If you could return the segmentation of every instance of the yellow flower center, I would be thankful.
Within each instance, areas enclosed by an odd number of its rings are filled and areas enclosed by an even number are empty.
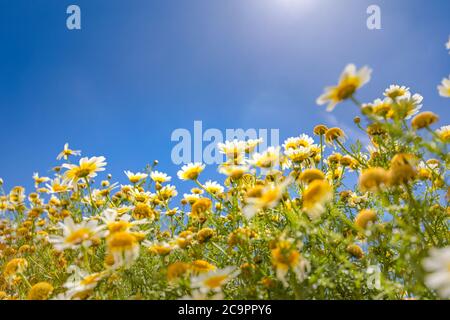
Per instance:
[[[73,232],[66,238],[65,242],[68,243],[75,244],[79,244],[83,242],[84,241],[89,239],[91,235],[91,230],[87,228],[80,228],[80,229]]]

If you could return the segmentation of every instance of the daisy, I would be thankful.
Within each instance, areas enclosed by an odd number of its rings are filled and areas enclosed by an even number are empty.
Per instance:
[[[32,177],[35,183],[35,187],[38,187],[39,185],[40,184],[46,182],[50,180],[50,178],[46,177],[39,177],[39,174],[36,172],[35,172]]]
[[[186,165],[185,165],[177,172],[177,176],[182,180],[197,180],[198,177],[203,170],[204,170],[205,166],[204,164],[197,162],[195,163],[190,163]]]
[[[423,97],[419,94],[410,95],[412,94],[406,94],[403,96],[398,98],[396,102],[395,110],[392,111],[400,118],[409,119],[413,116],[419,112],[422,106]]]
[[[446,142],[450,142],[450,125],[445,125],[447,126],[443,126],[437,130],[436,129],[436,134],[439,136],[442,141]]]
[[[284,192],[288,186],[292,181],[292,179],[288,178],[281,183],[277,185],[273,184],[269,185],[262,189],[260,194],[256,197],[248,197],[246,200],[248,204],[244,207],[243,212],[244,216],[248,219],[250,219],[259,211],[263,209],[267,209],[274,208],[279,202]]]
[[[110,234],[117,232],[130,231],[136,226],[149,223],[149,221],[145,219],[131,221],[132,217],[128,214],[124,214],[120,215],[117,210],[108,208],[101,213],[100,219],[105,223]]]
[[[225,141],[225,143],[218,143],[218,148],[220,153],[224,154],[227,158],[233,161],[236,161],[243,158],[247,146],[245,141],[241,141],[234,139],[236,140],[230,141]]]
[[[171,179],[172,178],[165,173],[164,173],[157,171],[153,171],[150,173],[150,177],[154,182],[162,184],[162,183],[169,182]]]
[[[203,186],[208,193],[216,195],[216,194],[220,194],[224,192],[224,189],[221,185],[214,181],[209,180],[205,182],[204,186]]]
[[[69,149],[69,144],[67,143],[65,143],[63,151],[57,156],[57,160],[60,160],[64,158],[66,160],[67,160],[69,156],[79,156],[81,155],[81,151],[79,150],[73,150]]]
[[[273,146],[268,148],[265,152],[261,153],[257,153],[253,154],[253,158],[249,162],[255,166],[260,168],[267,169],[273,168],[277,166],[279,164],[280,156],[280,146],[274,147]]]
[[[103,226],[98,226],[98,221],[94,220],[84,220],[78,224],[75,223],[71,217],[67,217],[64,221],[59,223],[59,225],[63,232],[63,236],[53,235],[49,236],[49,242],[53,244],[56,250],[61,251],[68,249],[75,249],[81,247],[89,247],[92,243],[94,241],[104,237],[106,233]]]
[[[327,111],[332,111],[338,103],[343,101],[352,97],[356,90],[363,86],[370,81],[371,74],[372,70],[366,66],[358,70],[354,64],[348,64],[339,78],[339,83],[335,86],[325,88],[324,94],[319,97],[316,102],[320,105],[328,104]]]
[[[58,300],[77,299],[82,299],[87,298],[92,291],[97,285],[107,274],[106,272],[101,272],[90,274],[83,270],[82,270],[75,266],[70,266],[68,269],[69,272],[73,273],[66,282],[63,286],[68,290],[64,293],[59,295],[54,299]]]
[[[129,181],[133,184],[135,184],[144,179],[147,178],[148,174],[142,173],[140,172],[134,173],[130,171],[124,171],[125,175],[128,177]]]
[[[66,192],[72,187],[66,183],[68,182],[63,181],[58,177],[56,177],[56,178],[52,180],[50,184],[47,184],[45,185],[49,193],[53,194],[58,193]]]
[[[123,267],[127,268],[131,266],[134,261],[139,257],[139,251],[140,247],[137,239],[135,235],[129,232],[125,231],[120,231],[112,233],[108,236],[107,241],[107,251],[109,258],[113,261],[108,261],[110,266],[113,270]]]
[[[434,248],[430,250],[429,255],[423,262],[423,266],[425,270],[429,273],[425,278],[425,282],[428,287],[437,291],[440,296],[445,299],[450,299],[450,247],[446,247],[440,249]]]
[[[308,215],[312,220],[318,219],[325,210],[325,205],[333,199],[333,188],[329,183],[324,180],[313,180],[306,189],[303,194],[303,209]]]
[[[262,143],[263,141],[263,139],[261,138],[257,139],[248,139],[245,143],[245,152],[248,153],[252,153],[258,145]]]
[[[285,151],[285,155],[293,162],[296,163],[300,163],[304,161],[310,157],[311,155],[311,149],[308,147],[302,147],[302,146],[295,149],[287,149],[289,150]]]
[[[175,186],[169,185],[165,185],[167,186],[162,187],[158,192],[159,197],[163,199],[161,200],[167,200],[172,198],[178,195],[178,193]]]
[[[89,158],[85,157],[80,159],[78,166],[73,164],[63,164],[64,168],[68,169],[64,174],[65,179],[73,186],[77,187],[76,186],[79,180],[84,179],[92,178],[97,176],[97,172],[105,170],[104,166],[106,165],[105,159],[102,155],[101,157],[95,157]]]
[[[443,97],[450,97],[450,75],[449,78],[445,78],[442,80],[442,84],[438,86],[439,94]],[[450,41],[449,42],[450,44]]]
[[[219,173],[223,174],[234,179],[238,179],[241,177],[251,169],[248,165],[242,164],[235,165],[231,164],[224,164],[219,167]]]
[[[302,258],[300,253],[296,245],[291,241],[285,240],[281,240],[276,243],[275,248],[271,250],[272,263],[276,271],[277,278],[286,286],[288,285],[286,280],[286,276],[289,270],[292,270],[295,274],[298,281],[303,281],[305,278],[308,271],[309,273],[310,265],[306,260]]]
[[[449,50],[450,50],[450,37],[449,35],[449,39],[447,43],[446,44],[446,49]],[[450,52],[449,53],[450,55]]]
[[[409,94],[409,88],[405,86],[393,85],[392,85],[384,91],[384,96],[394,100],[399,97],[405,96],[405,95]]]
[[[213,270],[203,274],[191,278],[191,288],[197,288],[201,293],[216,292],[220,292],[223,286],[228,282],[239,275],[240,271],[234,267],[226,267],[222,269]]]

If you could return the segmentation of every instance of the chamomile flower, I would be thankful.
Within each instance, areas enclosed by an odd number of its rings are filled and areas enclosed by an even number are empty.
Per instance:
[[[240,271],[234,267],[229,266],[222,269],[213,270],[203,274],[191,278],[191,287],[198,289],[201,293],[216,292],[220,292],[225,284],[233,279],[239,275]]]
[[[89,158],[85,157],[80,159],[79,165],[69,164],[63,164],[64,168],[69,169],[64,173],[64,177],[71,185],[76,187],[79,180],[91,178],[97,176],[97,172],[105,170],[104,166],[106,166],[105,158],[101,156],[102,157],[95,157]]]
[[[232,141],[225,141],[225,143],[219,143],[217,144],[219,152],[225,155],[230,160],[235,162],[235,161],[243,158],[247,146],[245,141],[241,141],[236,139]]]
[[[79,223],[75,223],[71,217],[67,217],[62,224],[60,221],[59,225],[62,231],[62,235],[50,235],[49,242],[52,243],[56,250],[61,251],[68,249],[76,249],[80,247],[88,247],[95,241],[100,239],[104,237],[106,233],[105,229],[103,225],[98,226],[98,221],[94,220],[84,220]]]
[[[273,208],[277,206],[282,196],[286,189],[293,180],[287,177],[282,183],[276,184],[271,184],[263,188],[258,192],[256,197],[248,197],[246,201],[247,201],[247,205],[243,209],[243,213],[246,218],[250,219],[259,211],[263,209],[268,209]]]
[[[46,182],[50,180],[50,178],[46,177],[40,177],[38,173],[36,172],[35,172],[32,177],[35,183],[35,185],[36,189],[39,185],[40,184]]]
[[[419,112],[422,106],[423,97],[419,94],[410,95],[409,93],[397,98],[396,104],[392,111],[394,118],[405,119],[409,119]]]
[[[45,185],[49,193],[53,194],[66,192],[72,187],[64,181],[61,178],[57,177],[50,182],[50,183]]]
[[[223,193],[224,189],[221,185],[214,181],[209,180],[205,182],[203,186],[207,192],[208,192],[215,195]]]
[[[264,169],[269,169],[274,168],[279,165],[280,155],[280,147],[276,147],[270,146],[265,152],[259,153],[254,153],[252,158],[249,162],[255,166]]]
[[[442,81],[441,85],[438,86],[438,90],[440,95],[443,97],[450,97],[450,75],[449,78],[444,78]]]
[[[327,104],[327,111],[332,111],[337,104],[352,97],[356,91],[370,81],[372,70],[366,66],[358,70],[354,64],[348,64],[345,68],[339,79],[339,83],[335,86],[325,88],[324,94],[320,96],[317,100],[317,105],[322,105]]]
[[[112,261],[108,261],[109,266],[113,269],[117,269],[121,267],[127,268],[131,266],[135,260],[139,257],[139,249],[140,249],[138,240],[135,235],[130,232],[126,231],[119,231],[110,234],[107,239],[107,252]]]
[[[164,173],[157,171],[153,171],[150,173],[150,177],[154,182],[162,184],[163,183],[171,181],[171,177]]]
[[[234,179],[238,179],[240,178],[251,169],[250,168],[249,166],[244,164],[239,164],[237,165],[225,163],[226,164],[222,164],[219,168],[219,172],[225,175]]]
[[[292,270],[295,274],[298,281],[303,281],[305,278],[308,271],[309,273],[310,267],[309,262],[301,256],[297,246],[293,241],[287,240],[279,240],[271,251],[272,263],[276,271],[277,278],[286,286],[289,286],[286,280],[286,276],[289,270]]]
[[[177,176],[182,180],[197,180],[198,177],[205,167],[205,165],[198,162],[194,163],[190,163],[185,165],[177,172]]]
[[[125,175],[128,177],[129,181],[133,184],[135,184],[144,179],[147,178],[148,174],[142,173],[140,172],[134,173],[130,171],[124,171]]]
[[[385,90],[384,95],[386,97],[391,98],[389,99],[395,100],[396,98],[404,96],[410,93],[408,87],[404,86],[395,85],[391,85],[390,87]]]
[[[69,300],[71,299],[78,300],[87,298],[92,292],[97,285],[107,274],[105,271],[101,272],[89,274],[89,273],[75,266],[71,266],[67,269],[72,274],[62,287],[68,289],[64,294],[59,295],[54,299],[59,300]]]
[[[436,129],[436,133],[442,141],[447,142],[447,143],[450,142],[450,125],[445,125],[447,126],[443,126],[437,130]]]
[[[307,147],[300,146],[295,149],[289,149],[285,151],[285,155],[294,163],[301,163],[311,157],[311,148]]]
[[[263,139],[261,138],[257,138],[259,139],[249,139],[246,141],[245,142],[245,152],[248,153],[248,154],[253,152],[257,146],[263,142]]]
[[[58,154],[57,159],[58,160],[65,159],[63,160],[68,160],[68,157],[71,156],[79,156],[81,155],[81,151],[79,150],[73,150],[69,149],[69,144],[67,143],[65,143],[64,148],[62,152]]]
[[[325,205],[333,199],[333,189],[331,185],[327,181],[323,180],[315,180],[310,183],[306,189],[303,194],[303,209],[313,221],[319,218],[325,210]]]

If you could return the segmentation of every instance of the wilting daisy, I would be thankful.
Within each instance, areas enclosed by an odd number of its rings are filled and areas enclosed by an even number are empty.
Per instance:
[[[80,159],[78,166],[73,164],[63,164],[64,168],[68,169],[64,174],[65,179],[70,182],[71,185],[76,186],[79,180],[83,179],[92,178],[97,176],[97,172],[105,170],[104,166],[106,166],[105,158],[103,156],[99,157],[95,157],[89,158],[85,157]]]
[[[325,88],[324,94],[320,96],[317,100],[317,104],[320,105],[328,104],[327,111],[332,111],[338,103],[343,101],[352,97],[356,90],[363,86],[370,81],[371,74],[372,70],[366,66],[358,70],[354,64],[348,64],[339,78],[339,83],[335,86]]]
[[[171,179],[172,178],[165,173],[164,173],[157,171],[153,171],[150,173],[150,177],[154,182],[162,184],[162,183],[169,182]]]
[[[148,174],[142,173],[140,172],[134,173],[130,171],[124,171],[125,175],[128,177],[129,181],[133,184],[135,184],[144,179],[147,178]]]
[[[439,94],[443,97],[450,97],[450,75],[449,78],[445,78],[442,80],[442,84],[438,86]]]
[[[239,275],[239,270],[234,267],[226,267],[222,269],[213,270],[206,273],[200,274],[202,275],[192,277],[191,282],[191,287],[198,289],[201,293],[216,292],[220,292],[222,288],[225,284]]]
[[[292,179],[288,178],[278,185],[274,184],[269,185],[261,189],[260,192],[257,192],[256,197],[250,197],[246,198],[247,204],[243,209],[243,213],[246,218],[251,219],[259,210],[266,209],[274,208],[279,202],[284,192],[288,186],[292,181]]]
[[[428,287],[437,291],[440,296],[445,299],[450,299],[450,247],[446,247],[440,249],[434,248],[430,250],[429,255],[423,262],[424,269],[429,273],[425,278],[425,282]]]
[[[409,94],[409,88],[405,86],[393,85],[392,85],[384,91],[384,96],[394,100],[399,97],[405,96],[405,95]]]
[[[308,215],[312,220],[318,219],[325,210],[325,205],[333,199],[333,189],[331,185],[327,181],[323,180],[315,180],[310,183],[306,189],[303,194],[303,209]]]
[[[209,180],[205,182],[205,183],[203,186],[207,192],[208,192],[215,195],[223,193],[224,189],[221,185],[214,181]]]
[[[98,221],[94,220],[84,220],[77,225],[70,216],[64,219],[64,223],[59,223],[60,226],[63,232],[62,236],[56,235],[50,235],[49,242],[53,244],[56,250],[61,251],[69,248],[74,249],[81,247],[89,247],[92,243],[92,242],[104,237],[106,233],[104,226],[99,226]]]
[[[203,170],[204,170],[205,166],[204,164],[197,162],[195,163],[190,163],[185,165],[177,172],[177,176],[182,180],[197,180],[198,177]]]
[[[69,156],[79,156],[81,155],[81,151],[79,150],[73,150],[69,149],[69,144],[67,143],[65,143],[64,148],[62,152],[58,154],[57,159],[58,160],[64,159],[67,160]]]

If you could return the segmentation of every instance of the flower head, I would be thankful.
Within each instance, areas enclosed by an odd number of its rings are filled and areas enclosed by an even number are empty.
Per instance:
[[[198,162],[196,163],[190,163],[186,165],[185,165],[179,170],[177,174],[180,180],[197,180],[198,177],[205,167],[206,166]]]
[[[77,150],[73,150],[69,149],[69,144],[67,143],[65,143],[64,148],[62,152],[58,154],[57,159],[58,160],[64,159],[67,160],[69,156],[79,156],[81,155],[81,151]]]
[[[317,100],[317,104],[322,105],[327,104],[327,111],[332,111],[338,103],[343,101],[352,97],[356,91],[358,89],[363,86],[370,81],[371,74],[372,70],[366,66],[358,70],[354,64],[348,64],[339,78],[339,83],[335,86],[325,88],[324,94],[320,96]]]
[[[78,166],[73,164],[63,164],[64,168],[68,169],[64,174],[65,180],[69,181],[71,185],[76,186],[79,180],[84,179],[92,178],[97,176],[97,172],[105,170],[104,166],[106,166],[105,158],[101,156],[102,157],[95,157],[89,158],[85,157],[80,159]]]
[[[438,86],[438,90],[440,95],[443,97],[450,97],[450,75],[448,78],[444,78],[442,81],[441,85]],[[450,44],[450,41],[449,42]]]

